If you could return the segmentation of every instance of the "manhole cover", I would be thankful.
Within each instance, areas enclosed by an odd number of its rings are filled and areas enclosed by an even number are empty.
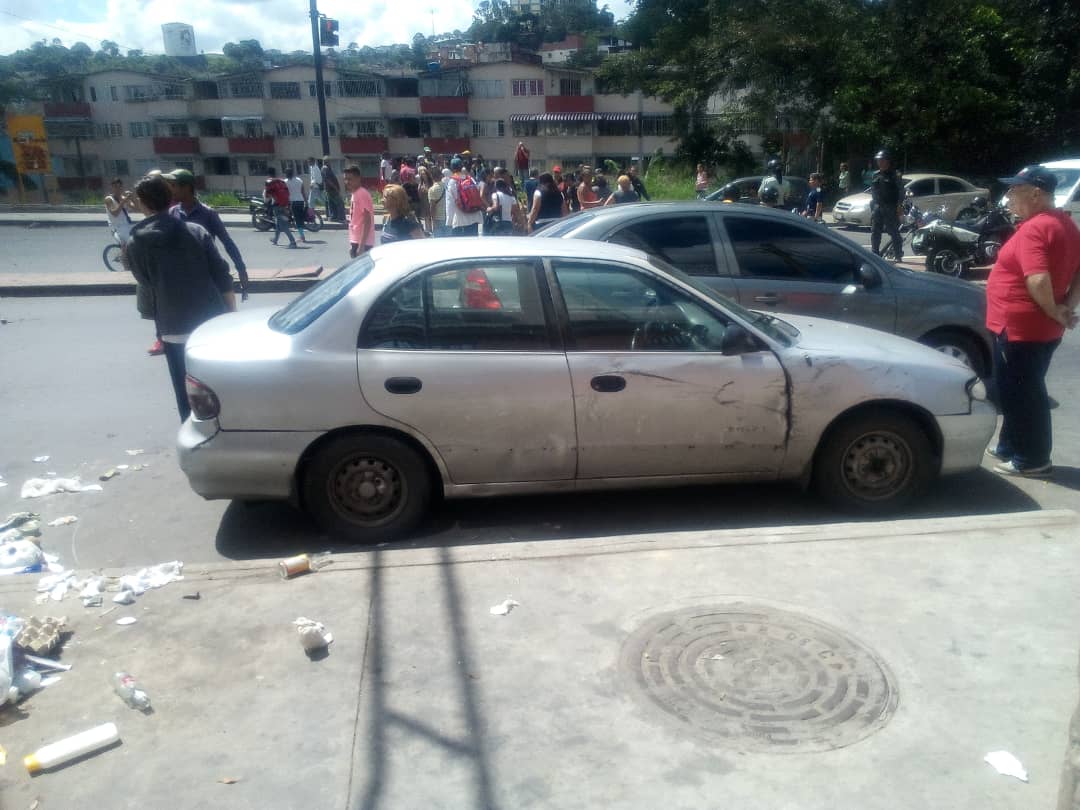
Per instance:
[[[886,665],[870,650],[840,630],[805,617],[769,607],[739,604],[682,609],[654,617],[632,634],[623,647],[621,668],[651,705],[705,737],[745,751],[768,752],[798,752],[832,750],[857,742],[885,725],[897,706],[898,692]]]

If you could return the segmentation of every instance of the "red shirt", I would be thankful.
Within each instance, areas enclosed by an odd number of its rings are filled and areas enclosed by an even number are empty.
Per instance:
[[[1048,342],[1062,338],[1065,328],[1044,313],[1028,292],[1025,281],[1028,276],[1049,273],[1056,302],[1062,303],[1069,288],[1080,269],[1080,231],[1067,212],[1055,209],[1037,214],[1024,221],[1001,249],[987,282],[987,306],[986,325],[993,334],[998,335],[1005,331],[1010,340]]]

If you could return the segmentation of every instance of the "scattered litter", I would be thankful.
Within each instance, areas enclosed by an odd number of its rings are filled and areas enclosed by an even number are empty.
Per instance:
[[[0,616],[0,634],[12,639],[21,631],[24,625],[23,620],[16,616],[12,615]]]
[[[25,651],[37,656],[45,655],[57,647],[66,624],[66,617],[43,617],[33,616],[26,619],[23,627],[14,640],[15,645]]]
[[[217,780],[217,781],[222,784],[230,785],[238,783],[240,780],[240,778],[232,777],[223,777]]]
[[[24,757],[24,765],[30,774],[62,764],[92,752],[98,751],[116,742],[120,739],[117,727],[112,723],[107,723],[45,746],[28,756]]]
[[[0,480],[0,488],[9,486],[8,485],[8,483],[2,480]]]
[[[54,660],[30,654],[24,654],[24,658],[29,662],[34,664],[39,668],[48,670],[65,671],[71,671],[72,665],[68,664],[64,664]]]
[[[101,491],[102,487],[97,484],[84,485],[78,478],[56,478],[50,479],[32,478],[24,482],[21,491],[21,498],[35,498],[62,492],[74,492]]]
[[[107,615],[120,607],[119,605],[114,605],[101,613],[100,616],[103,617]]]
[[[147,590],[161,587],[172,582],[183,580],[182,570],[184,564],[178,560],[140,569],[136,574],[122,576],[119,581],[120,590],[131,590],[136,596],[140,596]]]
[[[134,603],[136,599],[134,592],[128,589],[124,589],[111,598],[113,602],[119,605],[129,605]]]
[[[2,747],[4,746],[0,746],[0,766],[6,765],[7,751]]]
[[[132,616],[126,616],[116,620],[115,624],[122,626],[126,626],[131,625],[137,622],[137,618]]]
[[[114,468],[111,468],[99,476],[99,480],[104,482],[111,479],[119,474],[118,470]]]
[[[22,696],[26,696],[41,688],[42,680],[41,674],[30,668],[24,668],[17,673],[13,680],[13,684],[19,691]]]
[[[56,527],[73,524],[78,521],[78,517],[73,515],[68,515],[60,517],[48,522],[46,525],[50,527]]]
[[[192,594],[183,594],[182,599],[197,601],[201,599],[201,592],[197,591]]]
[[[490,613],[493,615],[507,615],[516,607],[520,606],[520,603],[512,599],[506,599],[501,603],[490,608]]]
[[[328,565],[333,561],[330,550],[311,554],[301,554],[279,561],[279,569],[283,579],[288,579],[300,574],[320,569]]]
[[[137,464],[133,466],[132,465],[131,470],[136,472],[144,469],[150,466],[149,464]]]
[[[17,539],[0,543],[0,576],[28,573],[38,573],[42,571],[45,561],[45,557],[40,547],[34,541],[27,539]],[[17,529],[11,530],[17,532]]]
[[[59,682],[62,678],[58,675],[51,675],[42,678],[40,684],[41,688],[47,688]]]
[[[129,707],[147,713],[151,708],[151,702],[149,696],[138,684],[133,676],[126,672],[121,671],[113,674],[112,683],[114,691]]]
[[[100,576],[92,576],[83,581],[79,595],[83,602],[84,607],[100,607],[103,601],[102,590],[104,582],[104,578]]]
[[[130,469],[130,465],[124,464],[118,464],[115,469],[122,471]]]
[[[297,628],[301,643],[306,652],[311,653],[327,647],[333,640],[333,636],[322,623],[299,616],[293,623]]]
[[[38,520],[40,516],[36,513],[26,511],[9,514],[5,520],[0,525],[0,534],[11,529],[22,527],[26,524]]]
[[[40,455],[33,458],[32,461],[35,463],[44,463],[50,460],[50,455]]]
[[[132,456],[136,456],[140,455],[144,453],[144,449],[129,449],[125,451],[127,455]]]
[[[991,752],[985,755],[984,760],[998,771],[1001,775],[1012,776],[1024,782],[1028,782],[1028,774],[1021,763],[1014,755],[1007,751],[1001,750]]]
[[[12,649],[12,639],[6,636],[0,636],[0,706],[9,702],[13,703],[18,700],[20,690],[13,684],[14,668]]]
[[[73,587],[75,583],[75,576],[74,572],[63,572],[44,576],[39,581],[37,587],[37,591],[43,594],[47,594],[47,599],[51,599],[54,601],[61,601],[66,595],[69,588]],[[45,601],[40,596],[38,601]]]
[[[716,655],[708,656],[707,660],[724,660],[726,656],[719,654],[714,654]]]

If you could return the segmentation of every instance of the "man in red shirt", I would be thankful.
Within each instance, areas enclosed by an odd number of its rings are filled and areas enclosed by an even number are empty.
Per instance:
[[[1054,208],[1055,174],[1040,166],[1028,166],[1014,177],[1001,179],[1009,188],[1009,208],[1022,222],[1011,239],[1001,249],[987,283],[987,326],[994,336],[994,378],[1003,419],[997,445],[986,452],[1000,461],[994,471],[1006,475],[1047,478],[1051,473],[1052,427],[1045,377],[1053,354],[1066,330],[1077,325],[1075,310],[1080,298],[1080,232],[1068,213]]]

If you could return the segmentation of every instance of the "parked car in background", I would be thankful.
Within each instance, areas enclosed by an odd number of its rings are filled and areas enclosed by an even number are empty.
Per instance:
[[[705,199],[709,201],[721,201],[726,198],[739,202],[757,204],[758,200],[757,192],[764,175],[739,178],[726,184],[716,191],[708,195]],[[800,209],[804,206],[809,189],[809,183],[805,178],[792,176],[784,176],[784,182],[786,191],[782,207],[789,209],[794,208]]]
[[[907,195],[922,211],[934,211],[946,219],[952,220],[977,215],[977,210],[973,202],[977,196],[989,200],[989,189],[977,187],[962,178],[938,174],[913,173],[903,175]],[[835,203],[832,213],[837,224],[867,227],[871,226],[871,193],[867,190],[844,197]]]
[[[939,474],[977,469],[997,418],[979,379],[960,362],[893,335],[817,318],[775,317],[749,311],[655,257],[624,247],[570,239],[447,239],[436,255],[402,244],[378,247],[333,274],[280,310],[249,310],[212,319],[195,330],[185,346],[191,414],[178,435],[179,462],[194,491],[207,498],[296,499],[331,533],[368,543],[402,535],[422,520],[435,496],[467,497],[732,481],[805,480],[822,497],[843,508],[872,513],[897,511],[927,488]]]
[[[1080,158],[1073,158],[1046,162],[1039,165],[1053,171],[1057,178],[1057,185],[1055,191],[1055,206],[1069,211],[1075,221],[1080,225]],[[1000,200],[1003,205],[1007,204],[1007,194]]]
[[[788,212],[757,206],[730,205],[718,206],[705,202],[668,202],[609,207],[582,212],[538,231],[534,237],[582,238],[628,245],[656,255],[751,310],[819,316],[875,328],[919,341],[963,360],[983,377],[990,374],[991,343],[985,327],[985,294],[981,288],[957,279],[934,276],[893,265],[831,230]]]

